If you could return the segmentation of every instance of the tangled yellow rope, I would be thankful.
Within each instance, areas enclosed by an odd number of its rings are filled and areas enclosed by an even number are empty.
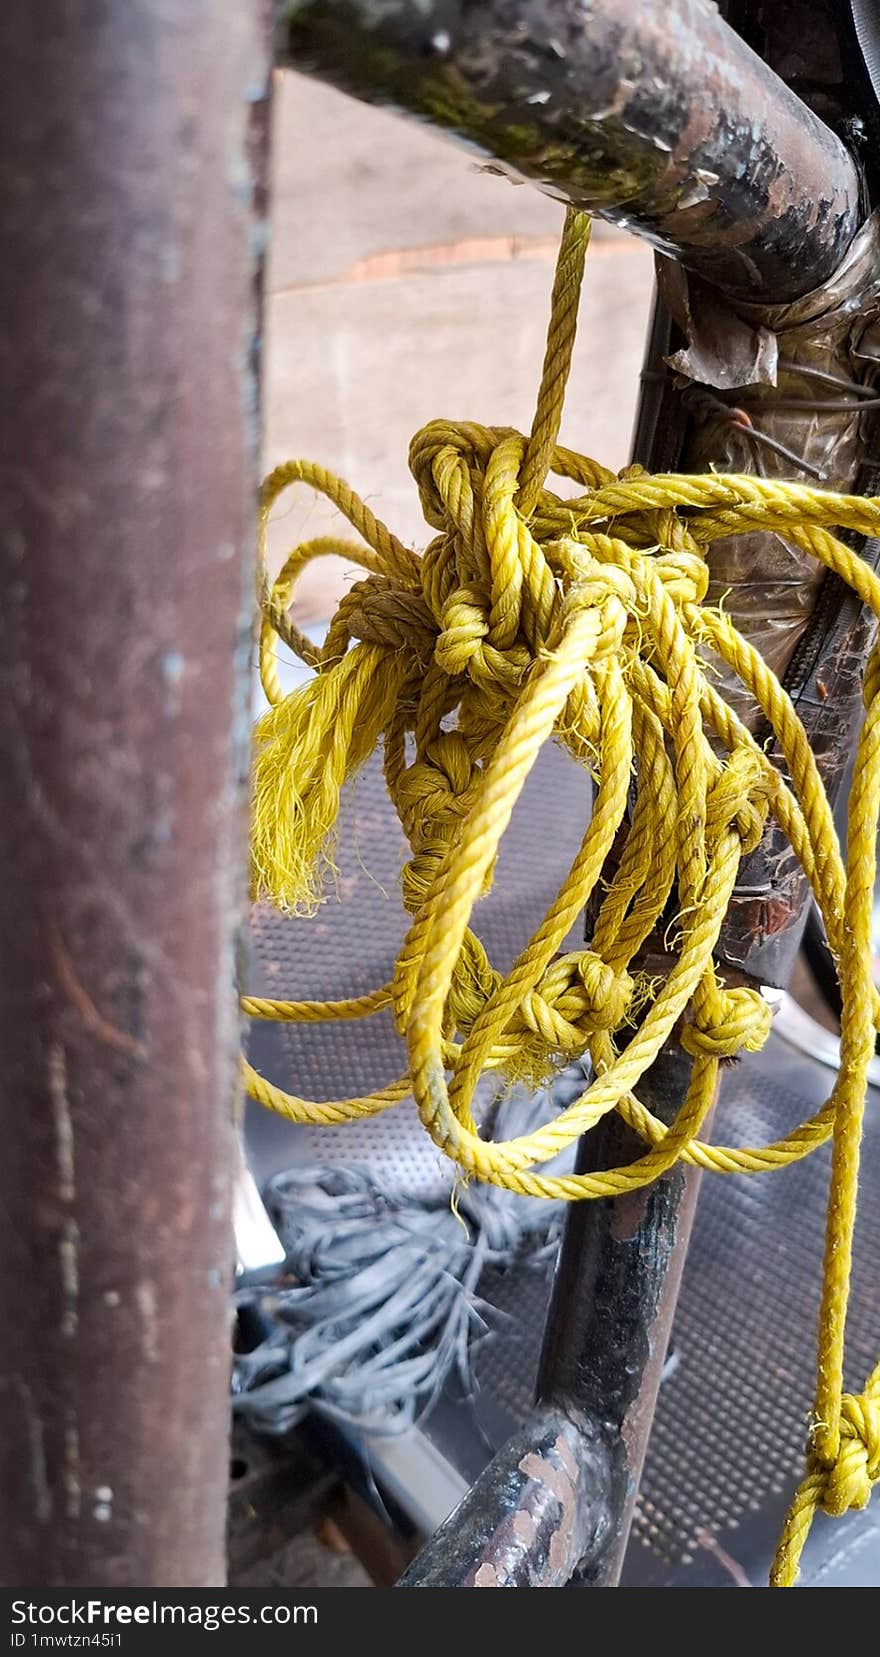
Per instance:
[[[409,455],[426,520],[437,533],[421,558],[405,548],[340,479],[307,461],[283,464],[266,479],[261,496],[261,677],[270,708],[257,724],[252,833],[253,891],[291,912],[310,912],[319,902],[343,786],[382,740],[387,787],[411,847],[402,889],[411,924],[390,983],[355,1001],[296,1003],[243,999],[250,1017],[305,1021],[360,1018],[389,1006],[408,1047],[409,1074],[364,1097],[320,1103],[289,1096],[244,1065],[250,1095],[296,1122],[338,1123],[374,1114],[412,1094],[430,1137],[465,1173],[531,1196],[579,1201],[645,1186],[678,1160],[726,1174],[784,1167],[834,1137],[816,1392],[808,1475],[796,1494],[774,1565],[773,1582],[792,1584],[813,1513],[863,1506],[880,1472],[880,1365],[860,1396],[843,1395],[843,1353],[862,1117],[880,1004],[872,982],[870,927],[880,795],[880,655],[875,646],[864,677],[865,716],[852,782],[846,871],[816,763],[791,701],[759,655],[719,609],[706,606],[706,548],[717,539],[751,530],[775,531],[837,572],[880,617],[880,581],[832,529],[880,534],[880,502],[749,476],[649,476],[635,466],[619,476],[557,444],[589,230],[585,216],[569,211],[557,266],[542,383],[531,434],[435,420],[415,436]],[[698,1137],[714,1100],[719,1060],[765,1043],[771,1011],[756,990],[721,983],[712,957],[743,854],[758,844],[769,811],[785,831],[814,891],[838,965],[843,999],[840,1074],[821,1112],[775,1143],[752,1149],[711,1145]],[[589,770],[597,785],[593,815],[561,891],[506,977],[495,971],[469,925],[474,905],[491,884],[496,853],[527,774],[551,736]],[[549,1124],[507,1143],[486,1142],[471,1115],[475,1083],[488,1067],[527,1077],[588,1051],[596,1074],[583,1095]],[[274,582],[265,573],[265,528],[278,495],[301,482],[330,498],[361,537],[357,544],[322,538],[297,547]],[[342,600],[321,649],[301,635],[288,613],[295,582],[309,560],[339,552],[369,572]],[[608,1172],[549,1176],[539,1168],[615,1109],[646,1142],[638,1161]],[[674,1031],[693,1062],[687,1097],[670,1127],[639,1103],[637,1085]],[[792,780],[785,781],[713,684],[707,650],[737,675],[771,724]],[[650,985],[634,964],[675,888],[680,946],[666,979]],[[279,638],[316,671],[304,688],[283,698],[274,659]],[[590,948],[560,955],[562,941],[596,889],[602,893]],[[566,497],[546,487],[550,472],[574,486]],[[610,880],[608,857],[626,835]]]

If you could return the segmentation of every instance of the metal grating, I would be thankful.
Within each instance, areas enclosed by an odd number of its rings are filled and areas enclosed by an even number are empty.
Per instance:
[[[741,1530],[763,1507],[780,1505],[801,1473],[815,1361],[815,1336],[829,1158],[827,1149],[769,1177],[705,1178],[671,1341],[676,1362],[661,1391],[642,1483],[636,1533],[666,1565],[692,1564],[706,1537]],[[828,1080],[817,1065],[795,1058],[777,1041],[761,1056],[742,1063],[719,1110],[717,1133],[745,1143],[766,1141],[823,1099]],[[858,1390],[876,1359],[880,1329],[877,1296],[880,1268],[880,1130],[875,1111],[866,1136],[860,1217],[855,1242],[852,1301],[848,1329],[848,1385]]]
[[[705,1176],[673,1330],[668,1376],[662,1385],[644,1470],[628,1567],[633,1581],[643,1577],[637,1551],[646,1550],[669,1571],[696,1566],[721,1536],[728,1553],[739,1532],[747,1531],[745,1552],[763,1554],[756,1575],[765,1568],[772,1532],[790,1490],[801,1475],[815,1360],[815,1335],[829,1157],[827,1149],[784,1171],[765,1176],[726,1178]],[[727,1076],[715,1136],[742,1143],[767,1141],[825,1099],[828,1071],[796,1056],[775,1038],[762,1055],[745,1059]],[[548,1283],[520,1271],[480,1285],[495,1305],[517,1318],[517,1329],[484,1348],[479,1365],[480,1385],[519,1422],[531,1407]],[[880,1338],[880,1125],[875,1107],[867,1122],[862,1167],[862,1197],[854,1254],[847,1385],[858,1390],[876,1359]]]

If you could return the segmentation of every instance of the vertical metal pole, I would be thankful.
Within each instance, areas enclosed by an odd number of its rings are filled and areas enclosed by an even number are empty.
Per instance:
[[[609,1528],[605,1546],[583,1562],[579,1579],[582,1585],[608,1586],[617,1583],[624,1558],[698,1196],[700,1173],[678,1164],[647,1187],[616,1198],[573,1204],[568,1213],[547,1322],[537,1396],[545,1406],[572,1411],[604,1436],[612,1459]],[[678,1050],[662,1052],[639,1086],[639,1097],[661,1120],[672,1121],[686,1090],[691,1061]],[[577,1170],[590,1172],[631,1161],[644,1150],[640,1140],[614,1113],[581,1140]]]
[[[79,0],[7,0],[0,17],[3,273],[3,483],[0,499],[0,762],[5,794],[0,830],[0,1260],[0,1411],[0,1581],[16,1585],[208,1585],[222,1582],[227,1457],[228,1300],[232,1258],[230,1203],[237,1037],[233,958],[243,902],[251,546],[257,439],[256,347],[261,225],[257,159],[264,150],[267,59],[266,0],[129,0],[122,6]]]

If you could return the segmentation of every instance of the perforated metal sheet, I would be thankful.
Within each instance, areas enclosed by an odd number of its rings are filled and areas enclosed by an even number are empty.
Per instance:
[[[718,1551],[746,1563],[753,1580],[760,1581],[766,1570],[773,1534],[793,1485],[801,1475],[815,1361],[815,1339],[829,1156],[826,1150],[771,1176],[704,1179],[672,1335],[671,1358],[654,1417],[625,1579],[633,1582],[696,1576],[730,1582],[731,1565],[719,1562]],[[714,1136],[741,1143],[767,1141],[823,1102],[829,1074],[773,1038],[763,1054],[745,1060],[726,1076]],[[872,1093],[864,1143],[860,1216],[855,1242],[851,1310],[848,1325],[848,1385],[860,1390],[880,1346],[880,1098]],[[503,1400],[512,1419],[521,1420],[530,1407],[548,1287],[519,1272],[483,1285],[494,1302],[517,1317],[520,1333],[484,1349],[478,1366],[483,1390]],[[859,1581],[880,1581],[880,1533],[875,1512],[846,1522],[846,1534],[868,1543]],[[824,1536],[825,1553],[841,1547],[841,1529]]]
[[[754,1515],[780,1508],[800,1474],[812,1388],[829,1155],[827,1149],[786,1170],[760,1178],[704,1179],[694,1235],[673,1332],[673,1348],[679,1362],[662,1390],[645,1466],[636,1534],[668,1565],[694,1563],[708,1536],[731,1535],[755,1524]],[[781,1042],[774,1042],[763,1056],[742,1063],[722,1104],[716,1133],[759,1144],[823,1101],[829,1080],[818,1065],[795,1058]],[[860,1214],[855,1241],[852,1291],[847,1331],[847,1385],[858,1391],[876,1360],[880,1337],[880,1131],[877,1094],[871,1094],[863,1155]],[[880,1565],[880,1532],[875,1565]]]

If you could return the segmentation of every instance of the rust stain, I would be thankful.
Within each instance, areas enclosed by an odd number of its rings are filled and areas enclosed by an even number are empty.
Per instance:
[[[358,259],[338,274],[330,274],[318,281],[290,283],[273,290],[273,297],[284,294],[317,292],[326,288],[362,285],[399,279],[407,276],[477,264],[507,263],[525,259],[553,262],[558,252],[558,237],[499,235],[482,237],[468,237],[451,242],[428,244],[412,248],[385,249]],[[596,241],[591,249],[591,262],[612,253],[617,257],[640,252],[639,245],[633,238],[622,235],[605,241]]]
[[[774,896],[762,901],[760,905],[760,933],[765,937],[771,937],[783,932],[791,925],[795,915],[791,901],[784,898]]]
[[[119,1029],[101,1015],[76,975],[73,964],[57,927],[52,926],[50,945],[60,984],[80,1014],[86,1027],[101,1041],[108,1046],[137,1057],[143,1057],[145,1050],[142,1043],[128,1033]]]
[[[650,1198],[650,1188],[646,1187],[635,1191],[621,1194],[612,1205],[610,1221],[610,1229],[613,1240],[617,1242],[626,1241],[636,1237],[645,1219]]]

